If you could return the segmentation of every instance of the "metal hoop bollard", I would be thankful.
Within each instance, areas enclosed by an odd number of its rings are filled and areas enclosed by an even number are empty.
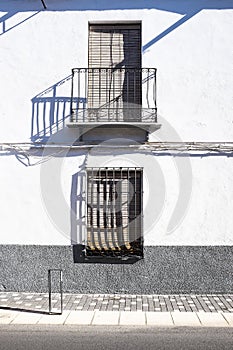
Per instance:
[[[49,299],[49,314],[54,314],[54,312],[52,312],[52,283],[51,279],[52,275],[52,271],[59,271],[60,281],[60,303],[61,311],[57,314],[62,314],[63,312],[63,290],[62,285],[63,287],[62,269],[49,269],[48,272],[48,281]]]

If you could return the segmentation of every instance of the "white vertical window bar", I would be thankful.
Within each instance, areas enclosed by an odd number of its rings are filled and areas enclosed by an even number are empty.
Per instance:
[[[118,187],[118,191],[116,201],[117,201],[116,212],[116,222],[117,230],[116,228],[117,236],[117,248],[120,249],[121,245],[121,241],[122,223],[122,216],[123,212],[122,201],[122,195],[123,187],[122,189],[123,183],[122,173],[121,169],[120,169],[117,186]]]
[[[134,242],[136,241],[137,231],[136,233],[137,229],[136,217],[137,215],[137,172],[135,167],[134,178],[135,176],[134,191]]]
[[[95,247],[99,248],[101,245],[100,228],[101,215],[100,210],[100,186],[101,170],[98,171],[98,176],[96,178],[96,182],[97,186],[96,190],[97,194],[97,210],[96,212],[97,216],[96,229],[97,227],[96,238],[97,238],[96,241]]]
[[[99,78],[98,76],[99,82],[98,97],[98,111],[100,111],[100,116],[101,114],[101,103],[102,105],[101,100],[101,78],[102,80],[101,73],[101,68],[98,69],[99,73]],[[98,116],[99,118],[99,114],[98,112]]]
[[[104,199],[103,197],[104,203],[104,233],[105,237],[106,249],[109,249],[108,234],[108,223],[107,206],[107,192],[108,174],[108,170],[106,167],[105,171],[104,184]]]
[[[127,230],[127,242],[125,239],[125,245],[127,249],[129,248],[128,244],[130,243],[130,238],[131,224],[130,219],[131,221],[130,215],[131,217],[130,210],[130,188],[131,190],[130,183],[130,170],[128,167],[127,172],[127,213],[128,217]]]
[[[124,235],[123,237],[124,231],[124,220],[125,222],[124,215],[124,208],[121,208],[121,245],[120,243],[121,247],[122,247],[124,243],[124,237],[123,239]],[[121,206],[123,202],[122,198],[126,197],[125,196],[125,194],[124,192],[124,196],[121,197]],[[122,167],[120,170],[121,175],[121,179],[123,178],[122,171]],[[125,192],[125,189],[124,190]]]
[[[93,201],[94,195],[93,191],[94,187],[94,172],[92,167],[91,184],[91,224],[90,222],[91,226],[91,230],[90,241],[93,249],[94,245],[94,216],[93,218],[94,214],[94,209],[93,205],[94,205]]]
[[[115,251],[115,229],[116,225],[115,220],[115,197],[116,185],[114,180],[115,178],[115,169],[112,169],[112,198],[111,196],[112,202],[111,201],[112,205],[112,240],[113,248]]]
[[[113,221],[114,225],[112,226],[114,226],[113,231],[113,242],[114,250],[116,247],[116,236],[115,238],[117,228],[117,224],[116,219],[117,221],[116,212],[116,193],[117,189],[116,184],[116,178],[115,169],[113,169],[113,202],[112,200],[113,206]]]

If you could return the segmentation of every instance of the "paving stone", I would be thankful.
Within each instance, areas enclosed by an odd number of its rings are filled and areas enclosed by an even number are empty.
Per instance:
[[[41,314],[35,313],[21,312],[19,313],[18,313],[16,317],[15,317],[11,323],[12,324],[37,324],[40,319],[42,316]]]
[[[198,297],[199,304],[201,305],[201,309],[202,309],[207,312],[209,311],[208,307],[205,302],[206,298],[202,297],[204,298]]]
[[[66,320],[65,319],[65,324],[69,324],[84,325],[90,325],[93,319],[94,315],[94,311],[84,311],[86,312],[80,311],[71,311],[68,316]]]
[[[169,326],[173,326],[173,321],[170,312],[157,312],[155,313],[151,312],[147,312],[146,315],[146,321],[147,325],[164,326],[164,327]]]
[[[198,312],[197,315],[200,320],[202,325],[208,327],[225,327],[229,326],[229,325],[226,320],[222,315],[221,313],[209,313],[201,312],[203,313]]]
[[[0,324],[9,324],[14,320],[18,313],[16,311],[0,310]]]
[[[141,311],[131,312],[127,312],[128,311],[124,312],[120,312],[120,319],[119,324],[122,325],[145,325],[146,320],[145,317],[145,312]]]
[[[196,314],[197,313],[189,312],[179,312],[181,313],[176,312],[172,312],[171,314],[175,326],[193,326],[193,327],[197,326],[201,326],[201,324]]]
[[[103,304],[105,305],[101,305],[100,310],[101,311],[103,311],[107,310],[107,304]]]
[[[109,312],[101,311],[96,311],[92,322],[93,325],[118,325],[119,323],[119,321],[120,313],[115,311],[107,311]]]
[[[231,308],[231,304],[228,302],[224,296],[220,296],[220,299],[223,304],[224,304],[224,308]]]
[[[223,316],[231,327],[233,327],[233,314],[231,313],[224,313]]]
[[[63,311],[62,315],[55,315],[57,314],[49,315],[42,315],[42,316],[38,322],[38,324],[54,324],[59,325],[64,324],[64,323],[70,312],[71,311]]]

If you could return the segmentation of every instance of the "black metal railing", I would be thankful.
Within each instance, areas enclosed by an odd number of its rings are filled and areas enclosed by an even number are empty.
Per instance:
[[[72,71],[71,111],[70,123],[106,122],[157,122],[156,91],[156,68],[73,68]]]

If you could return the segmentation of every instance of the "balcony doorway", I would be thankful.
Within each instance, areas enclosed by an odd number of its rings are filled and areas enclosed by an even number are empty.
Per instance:
[[[114,121],[140,121],[141,117],[142,93],[141,51],[141,23],[131,23],[129,24],[89,24],[89,47],[88,66],[89,70],[88,79],[88,101],[89,119],[95,121],[100,121],[106,119]]]

